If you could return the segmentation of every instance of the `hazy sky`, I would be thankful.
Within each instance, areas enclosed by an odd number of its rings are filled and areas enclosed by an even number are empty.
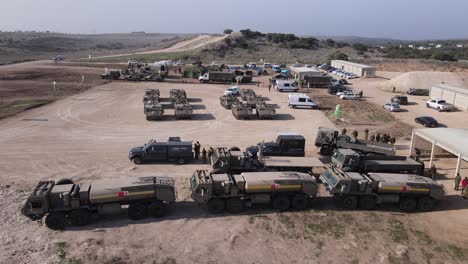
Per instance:
[[[62,0],[1,0],[0,15],[0,30],[46,30],[71,33],[107,33],[141,31],[150,32],[205,33],[217,33],[226,28],[239,29],[249,28],[265,32],[289,32],[301,35],[317,35],[379,37],[407,39],[425,39],[468,38],[468,0],[291,0],[271,1],[239,0]]]

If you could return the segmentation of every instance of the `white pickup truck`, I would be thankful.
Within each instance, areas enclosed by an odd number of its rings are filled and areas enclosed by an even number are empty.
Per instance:
[[[437,109],[439,112],[444,111],[449,111],[453,110],[453,105],[446,102],[445,100],[441,99],[432,99],[426,102],[426,106],[429,108]]]

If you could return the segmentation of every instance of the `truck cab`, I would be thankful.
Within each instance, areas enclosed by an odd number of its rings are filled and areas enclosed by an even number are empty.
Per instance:
[[[193,159],[192,146],[192,141],[175,141],[159,142],[152,140],[143,146],[136,147],[132,148],[129,152],[129,159],[133,161],[136,164],[140,164],[146,162],[169,161],[175,161],[180,164],[184,164],[185,162]]]
[[[263,156],[288,156],[305,157],[305,138],[301,135],[285,135],[279,134],[274,142],[262,142],[257,144],[257,146],[252,146],[247,148],[247,152],[248,152],[254,156],[257,156],[258,152],[261,151]]]

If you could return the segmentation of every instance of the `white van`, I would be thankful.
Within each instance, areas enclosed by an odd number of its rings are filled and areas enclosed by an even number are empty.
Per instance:
[[[288,106],[293,108],[300,107],[315,109],[318,109],[318,103],[312,100],[310,97],[303,93],[290,93],[288,99]]]
[[[275,85],[275,89],[280,92],[285,91],[294,91],[294,92],[298,90],[299,89],[295,84],[294,82],[287,80],[276,80]]]

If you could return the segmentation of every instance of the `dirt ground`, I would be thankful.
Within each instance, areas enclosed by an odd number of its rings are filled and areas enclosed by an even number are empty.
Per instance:
[[[277,105],[278,118],[274,120],[235,120],[230,111],[220,107],[218,99],[227,86],[209,84],[142,83],[110,82],[0,121],[0,183],[0,209],[0,263],[169,263],[451,263],[464,263],[468,255],[466,241],[468,231],[464,228],[468,214],[468,204],[449,188],[450,180],[446,180],[449,196],[431,213],[404,214],[392,207],[385,207],[373,212],[345,211],[327,197],[316,199],[308,211],[277,213],[267,208],[253,208],[240,215],[211,215],[191,201],[188,180],[195,170],[209,167],[198,162],[182,165],[165,164],[135,165],[128,160],[128,150],[151,139],[165,140],[170,136],[179,136],[186,140],[200,141],[202,147],[235,146],[243,148],[264,140],[273,140],[278,132],[294,131],[306,137],[308,155],[317,156],[317,149],[312,145],[318,126],[336,126],[323,111],[292,109],[287,106],[287,93],[268,92],[268,87],[247,86]],[[32,187],[40,180],[56,180],[66,177],[78,182],[152,175],[175,177],[179,202],[166,218],[131,221],[124,216],[97,220],[89,226],[54,232],[21,216],[19,209]],[[159,88],[163,98],[168,97],[170,88],[184,88],[195,110],[193,120],[174,120],[172,110],[167,109],[165,121],[146,122],[143,112],[142,98],[145,88]],[[426,109],[420,103],[405,113],[389,113],[378,112],[371,125],[376,129],[385,129],[401,122],[411,127],[413,116]],[[353,86],[363,90],[367,104],[360,104],[371,111],[380,107],[380,101],[392,95],[375,88],[379,79],[353,80]],[[369,124],[357,123],[359,105],[349,111],[350,125],[361,129]],[[451,113],[433,113],[442,119],[452,120]],[[322,91],[313,92],[311,97],[318,96],[328,97]],[[464,117],[463,113],[454,113],[454,120]],[[331,107],[335,102],[332,97],[327,104]],[[345,106],[357,103],[362,102],[344,102]],[[443,120],[444,124],[451,125],[450,121]],[[447,164],[448,170],[454,165]]]

